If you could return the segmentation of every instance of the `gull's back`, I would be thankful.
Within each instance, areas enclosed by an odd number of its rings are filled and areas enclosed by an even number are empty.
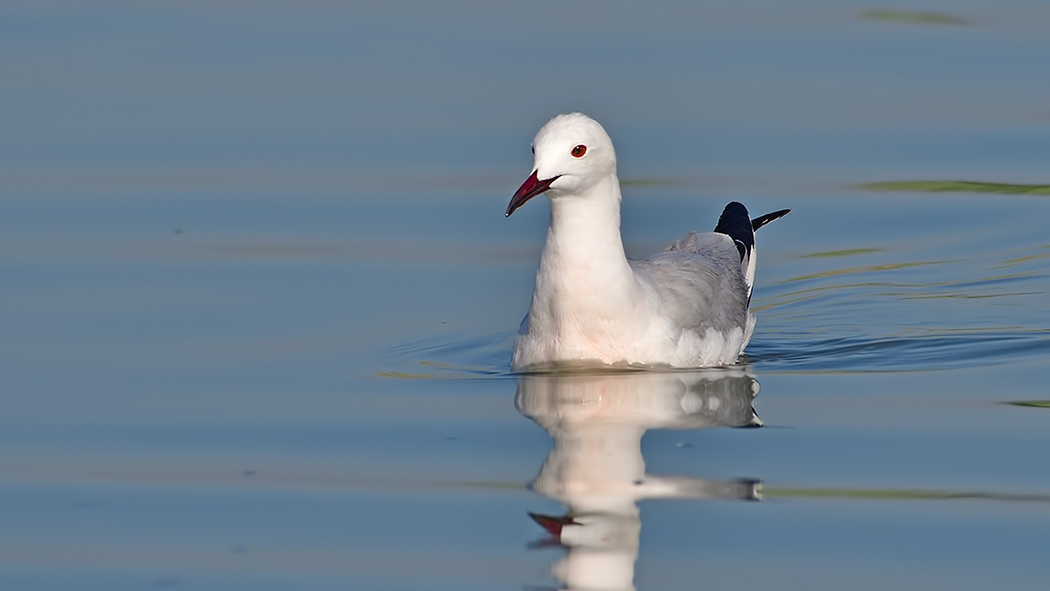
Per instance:
[[[713,233],[692,233],[675,242],[664,251],[647,259],[630,261],[637,278],[651,289],[659,298],[659,313],[670,321],[674,327],[704,334],[709,328],[725,334],[748,324],[747,288],[739,254],[733,241],[727,234]]]
[[[728,235],[717,233],[691,233],[673,244],[666,250],[647,259],[630,261],[636,277],[657,300],[656,314],[667,322],[669,335],[674,344],[672,366],[700,366],[721,365],[734,362],[746,345],[754,326],[753,318],[748,310],[747,286],[738,251],[733,240]]]

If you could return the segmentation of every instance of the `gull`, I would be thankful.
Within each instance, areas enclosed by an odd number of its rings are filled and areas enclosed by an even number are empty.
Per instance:
[[[791,211],[786,209],[751,219],[745,207],[735,201],[726,206],[713,232],[688,234],[659,253],[642,260],[627,260],[620,232],[621,195],[612,140],[600,124],[582,113],[557,115],[541,128],[533,140],[534,170],[509,201],[507,217],[533,197],[545,193],[551,204],[550,224],[539,263],[530,309],[516,337],[511,364],[512,371],[531,371],[566,366],[710,367],[734,364],[744,350],[754,330],[755,320],[748,308],[754,279],[756,259],[754,231]]]

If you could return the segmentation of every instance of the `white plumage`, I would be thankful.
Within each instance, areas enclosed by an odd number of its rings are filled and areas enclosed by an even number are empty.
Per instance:
[[[755,260],[752,222],[742,205],[732,203],[726,209],[714,233],[690,234],[649,259],[630,261],[625,256],[620,233],[620,187],[616,172],[616,158],[611,139],[597,122],[579,112],[556,116],[539,131],[534,140],[535,166],[532,174],[511,199],[507,216],[538,193],[545,193],[551,202],[551,220],[537,275],[531,306],[515,342],[512,363],[513,371],[539,369],[552,365],[626,365],[691,367],[733,364],[746,346],[754,328],[754,318],[748,310]],[[754,229],[788,212],[784,210],[755,220]]]

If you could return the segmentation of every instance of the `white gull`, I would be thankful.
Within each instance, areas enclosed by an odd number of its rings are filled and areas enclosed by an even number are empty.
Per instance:
[[[564,365],[620,365],[694,367],[718,366],[735,363],[747,344],[755,325],[754,317],[748,309],[755,272],[754,230],[788,213],[782,210],[751,220],[744,206],[734,202],[726,206],[713,233],[691,233],[646,260],[627,260],[620,235],[620,190],[612,141],[600,124],[580,112],[556,116],[540,129],[533,142],[534,170],[508,203],[507,216],[531,198],[544,192],[551,202],[551,219],[538,270],[530,309],[516,338],[511,366],[515,372]]]

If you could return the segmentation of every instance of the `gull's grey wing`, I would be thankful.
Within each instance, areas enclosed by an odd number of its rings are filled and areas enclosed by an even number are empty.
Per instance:
[[[648,285],[660,298],[661,314],[678,326],[697,330],[702,333],[711,328],[726,334],[747,324],[748,290],[741,267],[740,255],[732,238],[722,233],[691,233],[669,246],[667,250],[644,260],[630,261],[637,277]]]

